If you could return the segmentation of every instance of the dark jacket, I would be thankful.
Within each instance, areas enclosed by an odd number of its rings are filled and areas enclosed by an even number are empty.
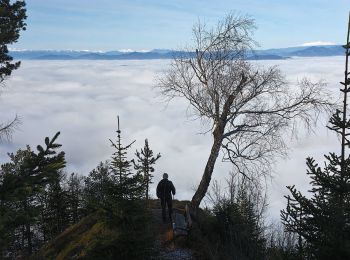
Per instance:
[[[172,198],[171,193],[174,195],[175,195],[176,191],[174,186],[172,182],[166,179],[162,179],[158,184],[156,189],[157,197],[161,199],[165,199],[167,200]]]

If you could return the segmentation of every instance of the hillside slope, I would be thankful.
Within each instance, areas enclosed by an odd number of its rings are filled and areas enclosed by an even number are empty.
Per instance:
[[[118,236],[118,231],[109,228],[101,219],[101,214],[95,213],[84,218],[78,223],[70,227],[41,249],[38,254],[33,257],[35,259],[76,259],[88,257],[90,251],[94,250],[95,248],[99,246],[100,240],[115,240]]]
[[[102,210],[89,215],[84,218],[76,224],[71,226],[41,249],[31,259],[134,259],[196,259],[195,254],[188,247],[187,238],[178,238],[174,239],[170,221],[163,223],[161,216],[160,202],[156,200],[151,200],[148,205],[149,210],[130,215],[126,214],[124,218],[114,216],[109,212]],[[174,207],[179,208],[184,208],[186,202],[174,201]]]

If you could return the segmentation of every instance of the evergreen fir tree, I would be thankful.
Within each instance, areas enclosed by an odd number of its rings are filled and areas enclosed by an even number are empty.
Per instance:
[[[349,18],[347,42],[343,47],[346,49],[345,81],[340,83],[344,86],[341,90],[343,94],[343,105],[342,110],[337,110],[330,119],[328,128],[334,131],[340,136],[341,142],[341,154],[331,153],[325,156],[326,160],[324,168],[319,167],[313,158],[308,158],[306,163],[308,168],[307,174],[311,177],[311,198],[304,196],[293,186],[287,186],[292,195],[287,197],[287,205],[286,209],[281,211],[281,217],[287,231],[296,232],[300,237],[298,245],[300,259],[340,259],[350,259],[350,160],[349,153],[344,150],[350,146],[349,138],[350,120],[347,119],[347,95],[350,91],[349,87],[350,83],[348,67],[348,61],[350,53],[349,30],[350,32],[350,15]]]
[[[113,182],[110,169],[110,164],[109,160],[104,162],[100,162],[98,166],[90,172],[85,180],[84,195],[85,206],[89,212],[99,208],[109,208],[112,206],[109,204],[113,203]]]
[[[84,179],[83,177],[78,175],[79,174],[72,173],[69,177],[66,184],[67,186],[65,190],[66,199],[67,203],[66,208],[67,206],[67,212],[68,218],[70,223],[76,223],[81,219],[84,214],[83,201],[83,192],[84,188],[83,183]]]
[[[216,220],[213,228],[219,240],[215,241],[219,244],[220,255],[217,259],[265,259],[266,253],[266,241],[264,235],[264,226],[262,216],[266,206],[265,201],[261,196],[259,187],[253,187],[253,184],[248,182],[233,175],[228,183],[228,193],[223,194],[215,181],[213,186],[214,196],[211,193],[209,196],[214,204],[213,211]]]
[[[135,199],[140,198],[142,191],[142,176],[139,174],[134,174],[131,170],[132,165],[131,161],[127,159],[127,154],[128,150],[135,141],[124,147],[121,142],[121,131],[119,125],[119,115],[118,118],[118,122],[117,139],[115,143],[110,139],[111,144],[116,150],[113,154],[111,160],[111,170],[115,184],[115,188],[114,193],[117,200],[122,200]]]
[[[153,151],[149,148],[148,139],[145,139],[145,143],[144,148],[143,148],[140,153],[137,149],[135,154],[137,158],[137,162],[136,163],[133,159],[134,168],[138,173],[143,175],[143,182],[145,186],[145,196],[147,201],[149,197],[149,186],[152,182],[153,175],[151,174],[155,171],[153,166],[156,162],[161,156],[159,152],[154,158],[153,153]]]
[[[17,42],[19,35],[20,31],[26,29],[26,24],[24,21],[26,17],[25,1],[15,1],[14,3],[10,3],[10,0],[1,0],[0,3],[0,83],[8,76],[10,76],[13,70],[16,70],[20,65],[19,61],[12,63],[13,58],[8,54],[8,50],[7,45]]]
[[[55,179],[54,179],[47,185],[48,187],[39,194],[40,202],[39,202],[42,208],[40,223],[42,227],[43,237],[43,241],[47,241],[53,238],[64,230],[68,226],[69,222],[67,207],[68,198],[64,190],[61,185],[64,177],[64,174],[60,172]]]
[[[26,25],[25,21],[26,17],[25,1],[20,1],[0,0],[0,84],[15,70],[19,68],[20,64],[20,61],[12,62],[14,58],[9,55],[8,47],[7,45],[17,42],[20,35],[20,31],[26,29]],[[0,142],[2,138],[10,139],[13,132],[16,128],[20,122],[19,118],[16,116],[14,119],[8,122],[0,122]]]
[[[46,136],[45,141],[46,149],[39,145],[37,147],[38,153],[31,150],[29,146],[24,150],[19,150],[14,154],[9,154],[11,162],[1,165],[0,180],[0,249],[10,248],[16,247],[30,255],[34,248],[39,246],[35,243],[37,232],[33,232],[40,229],[39,224],[42,205],[38,201],[38,197],[45,189],[49,184],[56,180],[61,169],[65,167],[65,155],[62,151],[57,153],[56,150],[62,145],[54,143],[59,135],[59,131],[51,140]]]

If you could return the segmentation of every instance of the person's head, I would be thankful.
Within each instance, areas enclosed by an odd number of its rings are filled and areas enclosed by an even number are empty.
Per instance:
[[[163,179],[168,179],[168,174],[166,173],[163,174]]]

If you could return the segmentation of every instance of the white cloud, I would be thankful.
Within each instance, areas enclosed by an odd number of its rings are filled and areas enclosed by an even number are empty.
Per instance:
[[[0,98],[0,122],[9,119],[17,113],[22,117],[23,123],[20,130],[15,132],[12,143],[1,143],[0,158],[1,163],[7,161],[6,152],[13,152],[29,143],[33,148],[38,144],[42,144],[45,136],[53,136],[57,130],[62,132],[58,140],[66,154],[68,172],[74,171],[85,175],[101,161],[109,158],[113,151],[107,139],[115,138],[116,116],[120,115],[123,140],[125,144],[137,139],[131,152],[143,146],[144,139],[148,138],[152,149],[162,154],[156,169],[152,190],[154,195],[155,184],[161,179],[162,172],[168,172],[178,191],[176,198],[183,199],[190,199],[193,193],[192,188],[198,184],[210,150],[212,141],[209,133],[205,135],[198,134],[207,130],[196,121],[190,120],[186,117],[188,105],[185,100],[177,99],[167,105],[162,101],[153,87],[155,75],[170,63],[166,60],[153,60],[149,61],[23,61],[21,68],[6,82],[7,86],[2,92]],[[302,134],[298,140],[290,140],[291,151],[289,160],[279,160],[275,168],[275,177],[269,184],[270,215],[274,218],[278,218],[279,212],[286,204],[283,195],[287,194],[286,185],[294,184],[304,192],[308,189],[308,180],[306,176],[305,158],[312,155],[322,164],[324,154],[331,150],[338,151],[337,141],[333,134],[328,132],[321,123],[315,135],[307,136]],[[329,82],[328,88],[338,95],[339,83],[343,76],[343,57],[325,57],[323,58],[302,58],[274,61],[258,61],[264,65],[278,65],[292,84],[306,76],[316,81],[323,78]],[[230,170],[230,166],[218,160],[213,177],[222,181]]]
[[[301,46],[320,46],[324,45],[322,46],[327,45],[333,45],[337,44],[333,42],[319,41],[316,41],[312,42],[307,42],[300,45]]]

